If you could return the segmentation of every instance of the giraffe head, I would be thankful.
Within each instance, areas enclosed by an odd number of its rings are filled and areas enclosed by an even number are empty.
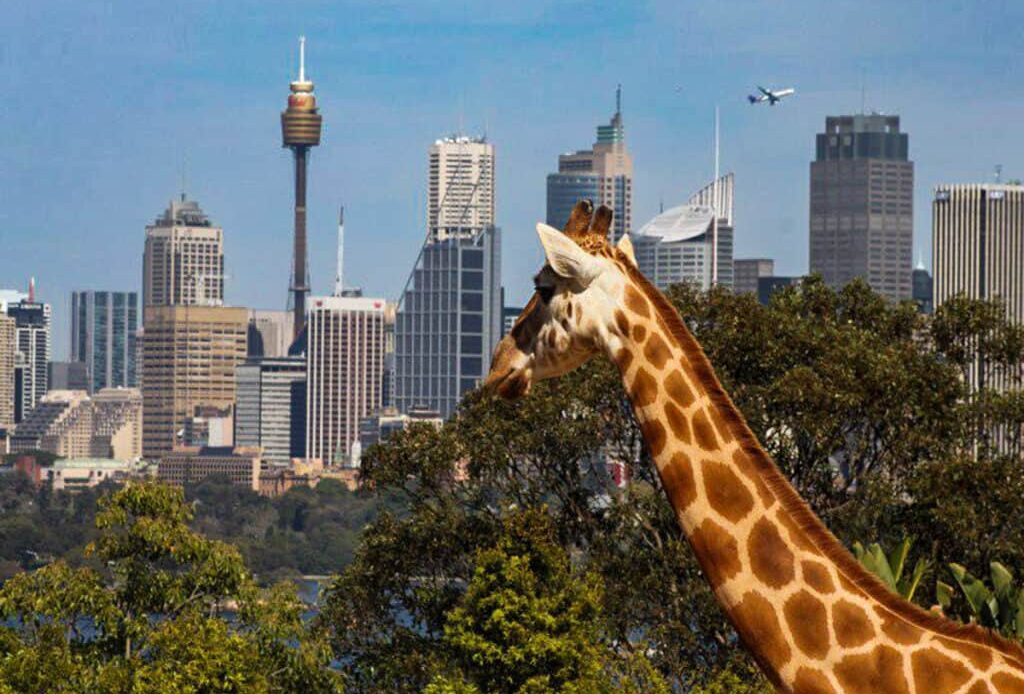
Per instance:
[[[595,354],[615,349],[614,310],[620,299],[627,279],[626,263],[635,263],[631,242],[625,235],[616,248],[606,241],[613,216],[612,210],[602,205],[595,213],[590,200],[582,200],[574,207],[563,233],[544,224],[537,224],[537,231],[546,256],[546,263],[534,278],[535,292],[510,332],[497,346],[485,386],[507,400],[526,395],[534,382],[564,374],[583,364]]]

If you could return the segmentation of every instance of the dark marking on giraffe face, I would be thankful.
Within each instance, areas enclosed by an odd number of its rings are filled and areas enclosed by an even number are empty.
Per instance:
[[[748,479],[754,483],[758,496],[766,509],[771,507],[775,500],[775,498],[768,488],[761,474],[748,454],[741,448],[737,448],[733,454],[733,462],[737,469]]]
[[[630,334],[630,324],[628,319],[623,311],[617,309],[614,314],[616,326],[620,335],[628,338]]]
[[[723,517],[734,523],[738,522],[748,515],[754,507],[754,499],[735,472],[727,465],[711,460],[706,460],[701,465],[704,490],[710,506]]]
[[[568,319],[573,317],[573,309],[574,311],[573,303],[569,300],[566,304],[566,311]]]
[[[644,348],[644,354],[647,359],[656,369],[660,371],[673,355],[663,339],[656,333],[652,332]]]
[[[677,452],[672,457],[668,464],[662,467],[659,472],[662,483],[671,501],[674,508],[677,512],[682,511],[697,499],[697,495],[692,463],[688,456],[682,452]]]
[[[733,615],[736,627],[741,639],[762,666],[766,674],[771,673],[776,678],[773,682],[778,688],[781,684],[776,673],[789,662],[792,654],[772,604],[765,598],[754,592],[748,592],[734,608]]]
[[[1003,672],[995,674],[992,678],[992,683],[1000,694],[1024,694],[1024,679]]]
[[[784,605],[783,612],[795,645],[800,652],[813,659],[823,659],[828,653],[830,646],[830,637],[825,604],[806,590],[801,590],[789,598]]]
[[[829,594],[835,591],[834,583],[825,565],[811,560],[804,560],[801,565],[804,580],[811,588],[821,594]]]
[[[711,519],[705,519],[702,524],[695,529],[691,536],[690,541],[712,588],[715,589],[736,575],[741,569],[738,545],[734,537]]]
[[[622,374],[625,374],[633,360],[633,354],[631,350],[626,347],[622,347],[615,355],[615,361]]]
[[[752,527],[747,543],[751,566],[755,577],[771,588],[779,588],[791,582],[795,576],[794,556],[781,537],[776,527],[766,518],[762,518]]]
[[[633,327],[632,335],[635,342],[639,343],[643,343],[646,339],[647,335],[647,330],[645,326],[637,322]]]
[[[634,407],[639,408],[645,407],[655,402],[658,392],[658,382],[640,365],[635,375],[632,383],[630,389],[631,396]]]
[[[852,648],[862,645],[875,637],[874,627],[864,609],[846,600],[841,599],[833,605],[832,614],[833,626],[839,645],[845,648]]]
[[[901,653],[892,647],[881,645],[867,653],[847,656],[835,666],[835,672],[844,693],[853,694],[909,694],[909,689],[903,670],[903,659]]]
[[[912,625],[880,606],[875,606],[875,611],[881,620],[881,631],[890,639],[900,645],[913,645],[920,641],[924,633],[922,629]]]
[[[555,330],[549,330],[547,333],[547,343],[550,348],[555,348],[557,343],[557,335]]]
[[[974,667],[983,672],[987,670],[992,665],[993,659],[992,652],[987,648],[966,642],[952,640],[941,637],[937,637],[938,641],[947,648],[963,655],[971,662]]]
[[[666,440],[666,431],[664,426],[656,419],[649,419],[641,423],[641,427],[645,441],[652,457],[656,457],[660,455],[665,448]]]
[[[624,293],[624,302],[627,308],[634,313],[644,318],[650,318],[651,315],[649,303],[645,296],[631,284],[627,284]]]
[[[794,692],[801,694],[835,694],[835,691],[827,677],[820,672],[806,667],[801,667],[797,672],[794,682]]]
[[[933,649],[926,648],[914,652],[911,656],[911,667],[915,684],[918,692],[929,692],[929,694],[951,694],[959,689],[971,679],[971,673],[965,665]]]
[[[670,429],[677,439],[682,442],[688,444],[692,443],[692,437],[689,422],[684,413],[671,402],[665,402],[665,417]]]
[[[695,397],[680,370],[675,370],[666,377],[665,382],[666,390],[670,398],[679,404],[681,407],[686,408],[695,401]]]
[[[717,450],[718,446],[718,442],[713,429],[707,417],[705,410],[700,409],[693,415],[692,422],[692,426],[695,440],[698,446],[707,451]]]

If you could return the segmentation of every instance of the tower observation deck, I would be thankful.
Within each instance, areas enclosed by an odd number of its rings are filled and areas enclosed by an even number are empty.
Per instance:
[[[283,147],[291,149],[294,157],[294,178],[295,192],[293,265],[289,290],[294,316],[294,336],[299,337],[305,325],[305,301],[309,293],[306,222],[306,191],[309,148],[319,146],[323,118],[318,112],[313,82],[305,76],[304,54],[305,38],[300,36],[300,59],[298,79],[291,82],[287,108],[281,115],[282,137]]]

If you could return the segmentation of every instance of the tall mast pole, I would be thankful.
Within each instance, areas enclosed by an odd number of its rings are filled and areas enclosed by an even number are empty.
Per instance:
[[[339,212],[337,248],[337,263],[334,296],[341,297],[344,289],[343,272],[344,248],[344,206],[341,206]]]

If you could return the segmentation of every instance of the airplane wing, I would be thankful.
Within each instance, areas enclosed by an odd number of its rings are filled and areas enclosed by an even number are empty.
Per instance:
[[[758,85],[757,88],[764,96],[765,97],[769,97],[769,99],[772,95],[772,91],[763,87]]]

